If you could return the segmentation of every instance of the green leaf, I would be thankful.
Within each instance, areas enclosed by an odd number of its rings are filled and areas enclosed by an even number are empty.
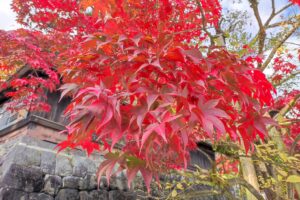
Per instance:
[[[295,183],[300,183],[300,176],[296,175],[291,175],[287,178],[286,182]]]

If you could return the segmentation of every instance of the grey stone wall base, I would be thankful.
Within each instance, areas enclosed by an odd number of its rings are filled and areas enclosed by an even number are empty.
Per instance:
[[[101,182],[98,189],[96,174],[97,166],[103,161],[103,157],[99,155],[94,155],[89,159],[84,153],[78,150],[73,150],[67,151],[57,154],[54,144],[26,136],[23,136],[11,141],[0,145],[0,200],[124,200],[136,200],[136,195],[132,192],[128,191],[126,179],[123,175],[113,178],[109,188],[106,184],[106,180],[101,178]]]

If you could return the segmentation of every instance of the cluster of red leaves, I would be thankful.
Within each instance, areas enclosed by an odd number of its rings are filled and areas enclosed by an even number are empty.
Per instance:
[[[147,183],[152,176],[162,171],[172,168],[181,168],[187,166],[190,150],[196,147],[196,142],[202,139],[218,140],[225,137],[227,132],[233,141],[242,138],[246,151],[258,135],[263,139],[267,133],[265,125],[270,122],[268,118],[263,117],[262,106],[272,104],[272,98],[270,94],[272,87],[263,74],[248,63],[223,50],[216,50],[205,57],[196,49],[192,49],[176,41],[168,34],[161,34],[159,38],[141,34],[132,37],[123,35],[116,35],[112,36],[102,33],[87,36],[75,56],[66,63],[65,67],[60,67],[60,72],[63,76],[65,84],[62,89],[64,94],[72,92],[75,101],[66,110],[72,122],[68,128],[69,136],[68,140],[60,144],[61,148],[80,145],[85,148],[82,144],[88,142],[95,136],[96,141],[103,143],[105,148],[112,150],[116,144],[120,144],[123,153],[118,155],[108,154],[114,158],[102,164],[100,172],[107,170],[111,171],[113,166],[118,162],[121,169],[126,168],[129,177],[133,177],[140,170],[147,174],[143,177]],[[137,159],[132,159],[133,164],[127,159],[128,155]],[[88,144],[89,153],[93,150]]]
[[[84,0],[79,3],[75,0],[58,1],[54,0],[34,0],[28,1],[14,0],[13,7],[17,13],[19,23],[28,26],[34,25],[41,32],[17,31],[12,34],[3,32],[0,35],[13,46],[5,51],[1,51],[2,56],[8,56],[5,66],[15,66],[14,61],[29,66],[33,69],[42,71],[46,77],[41,80],[36,76],[13,80],[9,85],[24,93],[13,92],[8,95],[19,100],[32,93],[34,99],[38,96],[36,92],[45,89],[54,90],[59,81],[56,69],[61,76],[64,84],[61,88],[62,96],[71,95],[74,99],[65,112],[71,118],[71,124],[67,127],[68,139],[59,145],[61,149],[80,146],[90,154],[93,150],[111,151],[117,144],[121,152],[105,154],[106,159],[99,168],[99,178],[104,172],[109,179],[115,166],[119,163],[119,170],[127,169],[128,185],[140,170],[148,188],[153,177],[164,171],[186,167],[189,160],[189,151],[195,148],[198,141],[208,139],[213,142],[229,135],[233,141],[242,141],[247,152],[258,135],[262,140],[267,135],[266,124],[272,122],[264,116],[264,107],[272,104],[272,86],[266,79],[263,73],[255,69],[253,62],[259,61],[255,58],[240,59],[224,50],[215,50],[204,57],[198,49],[187,46],[188,42],[206,36],[202,30],[204,25],[216,26],[220,15],[220,3],[216,0],[201,0],[197,1],[183,0],[148,0],[142,1],[132,0],[108,1]],[[88,14],[83,13],[88,9],[93,10]],[[15,49],[24,50],[16,54]],[[17,55],[16,59],[8,57],[12,55]],[[8,45],[3,43],[0,47]],[[103,144],[101,149],[99,143]]]
[[[272,82],[275,84],[279,84],[286,78],[290,76],[296,71],[297,67],[297,66],[289,61],[290,60],[294,57],[290,54],[288,54],[286,59],[283,55],[277,57],[274,59],[273,68],[275,72],[272,76]]]
[[[231,160],[226,157],[225,157],[221,155],[216,160],[216,165],[220,174],[230,174],[232,173],[236,175],[239,173],[239,160]]]
[[[300,6],[300,0],[290,0],[290,2],[293,2],[291,3],[296,4]]]
[[[16,77],[12,77],[8,80],[3,80],[0,84],[1,91],[9,88],[13,89],[5,94],[13,100],[8,107],[11,109],[20,109],[24,108],[36,110],[48,110],[51,108],[41,100],[44,99],[44,89],[51,91],[55,90],[60,82],[57,72],[53,68],[55,55],[50,46],[53,44],[49,38],[39,32],[35,32],[19,29],[21,30],[7,32],[3,31],[0,32],[0,55],[1,59],[0,64],[5,71],[14,73],[26,65],[29,66],[34,73],[42,73],[44,77],[42,77],[31,75],[25,78]]]
[[[299,137],[300,129],[300,103],[299,99],[300,91],[296,89],[290,92],[286,91],[281,95],[281,96],[277,98],[275,103],[274,104],[274,109],[277,110],[281,110],[284,106],[288,105],[293,101],[296,99],[295,105],[293,105],[286,118],[286,119],[282,122],[288,124],[283,126],[284,129],[285,127],[288,131],[285,133],[284,137],[284,141],[287,147],[291,147],[294,145],[296,146],[292,148],[295,148],[296,152],[300,152],[300,140],[298,139],[296,140],[297,137]],[[296,144],[294,144],[293,145],[294,141],[296,141]]]

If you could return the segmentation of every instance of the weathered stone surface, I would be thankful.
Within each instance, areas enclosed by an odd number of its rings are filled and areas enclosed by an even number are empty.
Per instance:
[[[32,193],[30,194],[29,195],[29,200],[52,200],[55,199],[51,196],[43,193]]]
[[[16,164],[26,166],[40,166],[41,160],[41,152],[33,148],[28,147],[23,145],[16,144],[6,157],[6,164],[10,165],[11,164]]]
[[[111,190],[113,191],[109,191],[109,200],[133,200],[137,199],[136,195],[134,193],[130,192],[125,192],[118,190]]]
[[[89,195],[87,191],[83,191],[79,192],[79,194],[80,200],[92,200],[91,196]]]
[[[55,200],[80,200],[79,195],[79,194],[78,190],[74,189],[61,189],[58,193],[56,197],[55,196]]]
[[[45,177],[45,181],[43,182],[45,182],[43,190],[46,193],[52,195],[56,195],[59,190],[62,186],[62,181],[60,176],[54,175],[46,175]]]
[[[28,200],[28,194],[22,191],[15,190],[10,188],[1,188],[0,191],[0,199],[3,200]]]
[[[107,178],[103,176],[100,178],[100,180],[99,187],[102,188],[107,188],[108,186],[107,182]]]
[[[128,186],[126,177],[124,173],[122,173],[124,172],[120,173],[114,178],[113,183],[116,187],[117,189],[125,191],[129,189]]]
[[[88,163],[86,158],[81,157],[77,156],[79,157],[74,157],[73,162],[74,167],[73,170],[73,175],[76,176],[81,177],[85,177],[87,174],[89,166],[88,167],[89,163]]]
[[[73,171],[73,167],[71,162],[71,158],[64,156],[58,154],[56,158],[56,161],[55,174],[61,176],[68,176],[72,175]]]
[[[80,179],[79,184],[79,189],[82,190],[91,190],[96,189],[98,185],[97,183],[97,179],[95,175],[87,174],[85,177]]]
[[[41,155],[41,167],[42,171],[46,174],[53,174],[54,176],[55,172],[56,156],[57,155],[53,152],[49,152],[43,151]]]
[[[104,190],[94,190],[89,193],[90,194],[90,198],[94,200],[94,199],[97,200],[108,200],[108,192]],[[115,200],[117,200],[116,198]]]
[[[7,187],[22,190],[28,192],[38,192],[42,189],[43,185],[43,172],[38,168],[31,168],[29,167],[12,164],[6,171],[0,183],[1,187]]]
[[[95,162],[90,159],[86,159],[87,165],[88,167],[87,172],[90,174],[95,174],[97,169]]]
[[[62,186],[64,188],[78,189],[79,187],[80,178],[78,177],[70,176],[66,176],[68,177],[64,177],[62,183],[63,183]]]
[[[55,148],[56,146],[56,144],[40,140],[40,139],[30,136],[26,135],[24,136],[22,136],[20,140],[21,143],[32,146],[39,147],[46,149],[51,149],[51,150]]]

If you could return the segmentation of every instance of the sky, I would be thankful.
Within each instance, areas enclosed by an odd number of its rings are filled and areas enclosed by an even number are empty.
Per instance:
[[[15,21],[16,17],[15,13],[11,10],[10,5],[12,0],[1,0],[0,3],[0,29],[9,30],[11,30],[16,29],[20,27]]]
[[[1,0],[0,5],[0,29],[8,30],[12,30],[20,27],[15,21],[16,16],[15,13],[11,10],[10,5],[12,1],[13,0]],[[249,11],[250,14],[251,12],[251,18],[252,16],[255,22],[254,15],[252,15],[252,11],[247,0],[221,0],[223,8],[230,10],[245,10]],[[267,15],[269,12],[271,8],[270,0],[261,0],[259,4],[260,8],[260,11],[263,22],[267,19],[268,15]],[[274,0],[276,1],[276,5],[278,8],[285,4],[288,0]],[[290,12],[294,12],[291,8]],[[255,24],[254,22],[254,26],[257,26],[256,22]]]

